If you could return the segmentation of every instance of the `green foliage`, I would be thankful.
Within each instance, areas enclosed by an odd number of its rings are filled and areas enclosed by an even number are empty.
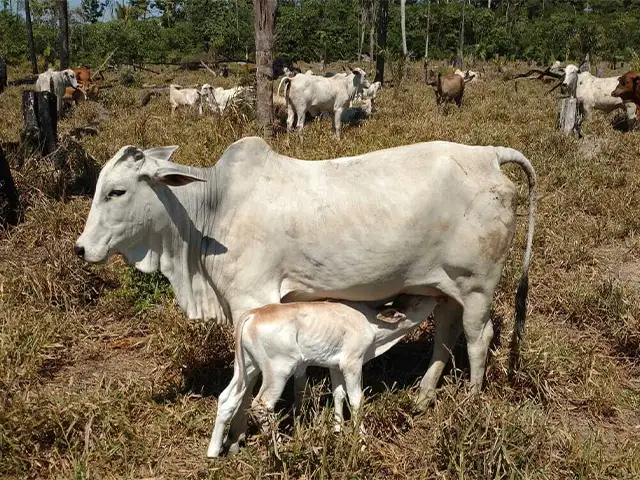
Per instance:
[[[463,8],[465,13],[464,32],[464,54],[486,59],[498,56],[548,62],[554,59],[578,59],[587,53],[605,60],[626,59],[640,46],[640,0],[533,0],[521,2],[494,0],[488,9],[486,0],[432,2],[430,10],[430,57],[435,58],[450,58],[457,55]],[[135,0],[115,4],[115,19],[103,23],[99,21],[109,0],[81,0],[81,22],[74,23],[71,28],[73,61],[80,63],[102,59],[117,47],[115,62],[163,61],[188,57],[199,58],[205,55],[218,60],[244,59],[248,55],[253,57],[254,44],[253,23],[253,2],[249,0]],[[280,0],[278,4],[276,25],[275,48],[277,55],[287,55],[297,60],[316,61],[352,60],[357,56],[362,2],[357,0]],[[46,48],[57,49],[57,21],[55,4],[48,0],[31,0],[37,54],[42,54]],[[23,17],[5,9],[0,14],[0,48],[13,62],[26,58],[26,32]],[[407,1],[407,44],[412,57],[417,58],[423,56],[426,34],[428,0]],[[390,2],[387,50],[392,53],[401,51],[399,2]]]
[[[161,303],[163,299],[173,298],[173,293],[169,282],[161,273],[147,274],[142,273],[131,266],[126,271],[122,279],[121,288],[115,293],[120,297],[132,303],[134,312],[139,313]]]

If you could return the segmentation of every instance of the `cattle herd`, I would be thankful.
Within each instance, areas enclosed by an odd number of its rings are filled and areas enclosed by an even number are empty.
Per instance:
[[[516,230],[515,185],[500,171],[503,164],[516,163],[526,175],[528,186],[528,227],[521,279],[516,294],[512,355],[517,359],[519,341],[524,331],[529,270],[536,214],[536,176],[532,164],[518,151],[506,147],[473,146],[441,141],[413,144],[349,157],[310,162],[279,155],[260,137],[248,137],[231,144],[212,168],[187,167],[169,160],[177,147],[140,148],[125,145],[103,166],[85,227],[75,246],[75,253],[87,262],[102,262],[117,252],[142,272],[160,271],[169,279],[179,304],[189,318],[234,325],[235,333],[235,364],[233,378],[218,400],[218,411],[207,454],[212,457],[237,450],[246,433],[248,407],[256,410],[265,423],[290,376],[295,378],[296,410],[300,403],[306,381],[305,368],[312,365],[330,368],[335,412],[335,431],[341,431],[344,402],[348,399],[353,417],[357,417],[362,399],[362,364],[383,353],[433,314],[436,332],[432,357],[420,386],[417,404],[423,409],[435,399],[436,386],[458,338],[464,331],[470,364],[470,381],[473,391],[482,387],[488,349],[494,333],[488,313]],[[367,116],[374,112],[381,82],[369,83],[363,69],[349,67],[339,74],[294,73],[286,65],[273,102],[287,108],[287,129],[302,133],[306,116],[332,115],[336,136],[340,137],[345,113],[359,103]],[[630,72],[619,78],[597,78],[573,65],[554,67],[566,86],[573,84],[586,116],[594,109],[606,111],[622,107],[633,120],[640,101],[640,74]],[[187,106],[222,114],[247,88],[186,88],[173,84],[168,88],[171,111]],[[456,71],[428,82],[434,89],[438,106],[451,101],[461,106],[466,83],[478,81],[479,73]],[[54,92],[60,100],[68,89],[86,92],[91,80],[79,70],[43,73],[36,88]],[[258,395],[251,399],[258,372],[264,377]]]

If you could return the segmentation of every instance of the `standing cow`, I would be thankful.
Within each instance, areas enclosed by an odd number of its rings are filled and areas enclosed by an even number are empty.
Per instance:
[[[117,252],[143,273],[160,270],[170,281],[179,304],[190,319],[214,318],[220,323],[237,322],[243,312],[272,303],[326,299],[383,302],[398,294],[450,297],[435,313],[436,332],[431,363],[422,381],[418,404],[424,406],[433,398],[439,377],[460,334],[464,329],[470,361],[471,386],[478,390],[483,383],[486,355],[494,332],[488,313],[516,230],[516,188],[499,167],[512,162],[524,169],[529,183],[529,223],[522,276],[516,296],[515,349],[524,328],[529,269],[535,220],[535,174],[531,163],[519,152],[510,148],[466,145],[439,141],[403,146],[345,158],[310,162],[279,155],[262,138],[248,137],[231,144],[213,168],[204,169],[184,166],[168,161],[177,146],[144,150],[131,146],[121,148],[102,168],[84,231],[75,244],[75,253],[87,262],[103,262]],[[236,445],[246,428],[246,415],[237,415],[231,427],[230,444]],[[251,399],[246,397],[240,410],[245,411]]]
[[[339,74],[329,78],[304,74],[299,74],[294,77],[286,77],[280,82],[284,87],[284,95],[287,101],[288,108],[287,127],[288,132],[292,130],[294,120],[297,116],[297,128],[300,136],[303,132],[305,116],[307,112],[315,116],[323,112],[333,113],[334,117],[335,134],[339,140],[341,133],[341,115],[358,93],[370,86],[366,78],[366,73],[360,68],[351,69],[349,66],[349,73]]]

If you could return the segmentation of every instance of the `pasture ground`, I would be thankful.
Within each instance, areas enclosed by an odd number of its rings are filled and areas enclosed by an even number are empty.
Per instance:
[[[42,187],[42,170],[13,170],[26,209],[24,223],[0,234],[0,478],[153,478],[157,479],[252,478],[310,479],[315,478],[520,478],[553,479],[580,478],[640,479],[640,254],[638,250],[640,225],[640,132],[622,133],[611,128],[611,116],[597,115],[585,124],[583,140],[562,136],[554,130],[558,94],[546,95],[549,86],[537,81],[506,82],[488,66],[486,78],[467,87],[463,108],[438,114],[432,90],[420,81],[420,67],[415,64],[401,90],[382,89],[376,115],[359,127],[345,127],[341,143],[333,141],[329,119],[308,125],[303,143],[283,133],[269,142],[280,153],[309,160],[351,155],[421,141],[440,140],[508,146],[521,150],[532,162],[538,174],[538,216],[529,299],[529,314],[520,370],[512,383],[507,379],[508,341],[513,325],[513,297],[521,269],[526,225],[526,181],[515,167],[505,168],[520,188],[518,233],[493,307],[497,333],[484,392],[471,397],[466,390],[464,355],[456,354],[456,369],[445,378],[436,405],[422,415],[413,410],[411,398],[428,362],[431,345],[430,325],[367,366],[364,379],[370,388],[365,408],[366,444],[361,443],[348,427],[343,435],[331,434],[327,381],[316,371],[303,418],[282,421],[283,443],[276,448],[254,428],[247,447],[234,457],[211,461],[204,458],[216,410],[216,398],[230,377],[233,358],[230,327],[198,325],[187,320],[176,306],[169,287],[160,275],[141,275],[116,258],[103,265],[86,265],[71,251],[91,205],[88,197],[57,198]],[[236,111],[221,120],[183,112],[170,119],[167,94],[140,108],[141,89],[116,86],[102,91],[97,102],[85,103],[59,124],[62,133],[101,117],[100,135],[82,140],[84,147],[102,164],[125,143],[143,146],[179,145],[176,162],[212,166],[226,147],[239,138],[259,132],[254,122]],[[20,88],[10,88],[0,96],[0,140],[18,142],[21,127]],[[145,75],[145,81],[232,85],[237,79],[211,79],[204,73],[166,71],[160,76]]]

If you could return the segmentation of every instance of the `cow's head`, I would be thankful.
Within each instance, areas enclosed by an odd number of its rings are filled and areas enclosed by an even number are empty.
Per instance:
[[[619,77],[617,86],[611,94],[614,97],[618,97],[624,100],[629,100],[640,99],[640,92],[639,87],[640,77],[640,73],[630,71]]]
[[[158,268],[157,262],[151,262],[150,237],[168,227],[171,220],[159,195],[164,186],[181,186],[196,181],[206,181],[191,172],[190,168],[168,161],[178,147],[172,146],[144,150],[131,146],[124,146],[103,167],[99,176],[92,204],[83,233],[77,240],[74,250],[76,254],[86,261],[94,263],[105,261],[114,253],[122,253],[128,262],[143,271],[152,271]]]
[[[370,84],[366,77],[366,72],[362,69],[358,67],[354,68],[347,66],[349,72],[354,75],[354,84],[358,90],[366,89],[370,87]]]
[[[568,90],[572,84],[576,85],[580,71],[579,67],[572,64],[568,64],[564,70],[564,78],[562,82],[562,86],[561,89],[563,92]]]
[[[75,89],[78,88],[78,84],[76,74],[72,69],[66,69],[61,72],[63,80],[64,86],[67,87],[71,87]]]

